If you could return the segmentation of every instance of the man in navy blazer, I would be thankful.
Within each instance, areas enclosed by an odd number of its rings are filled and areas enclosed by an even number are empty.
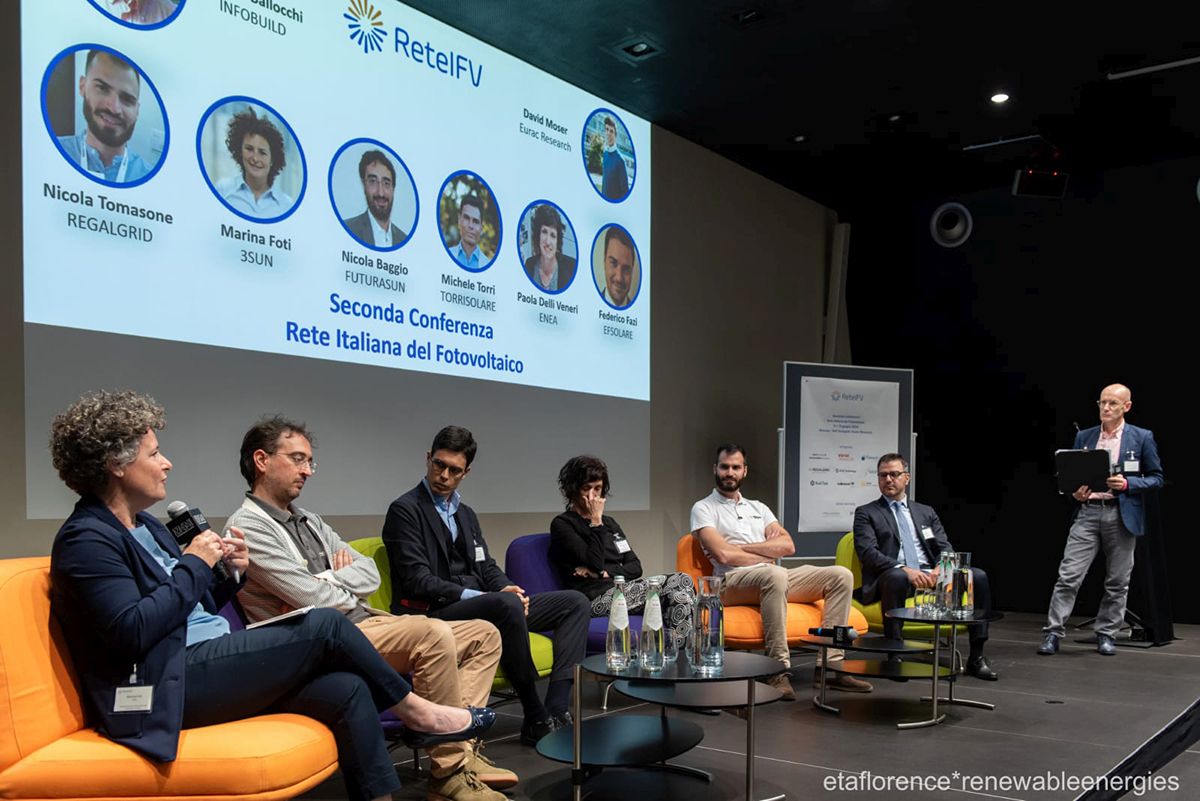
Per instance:
[[[861,603],[871,603],[878,599],[885,611],[903,607],[913,588],[933,588],[936,583],[935,568],[941,552],[954,550],[933,507],[908,500],[906,492],[910,479],[909,462],[897,452],[880,456],[877,465],[877,479],[882,494],[880,498],[855,510],[853,530],[855,548],[862,565]],[[996,680],[998,676],[982,653],[988,636],[988,623],[969,624],[970,651],[965,668],[967,673],[985,680]],[[990,584],[986,573],[972,565],[975,609],[987,613],[991,612]],[[903,621],[884,617],[884,636],[898,639],[902,637]]]
[[[1144,494],[1159,490],[1163,483],[1163,471],[1152,432],[1126,423],[1125,415],[1132,406],[1130,389],[1120,383],[1104,387],[1098,401],[1101,425],[1077,433],[1074,449],[1104,449],[1109,452],[1111,469],[1106,492],[1093,492],[1086,486],[1079,487],[1071,496],[1079,503],[1069,533],[1050,603],[1044,639],[1037,653],[1044,655],[1056,654],[1078,592],[1098,549],[1103,548],[1106,564],[1104,593],[1094,624],[1098,652],[1103,655],[1115,655],[1115,637],[1124,620],[1129,581],[1134,562],[1136,538],[1144,533]]]
[[[583,594],[573,589],[528,595],[505,575],[490,554],[474,511],[462,503],[457,488],[468,473],[478,446],[469,430],[450,425],[438,432],[426,457],[427,475],[417,486],[391,503],[381,534],[388,551],[393,587],[392,613],[420,612],[444,620],[486,619],[500,630],[502,646],[500,665],[520,699],[525,714],[520,739],[528,745],[570,721],[568,707],[574,665],[584,658],[591,604]],[[552,630],[553,665],[544,704],[534,687],[538,677],[531,655],[528,632]]]

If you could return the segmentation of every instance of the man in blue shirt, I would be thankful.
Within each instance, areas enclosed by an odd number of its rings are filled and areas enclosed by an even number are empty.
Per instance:
[[[486,267],[492,259],[478,246],[483,227],[482,214],[482,202],[477,195],[468,195],[460,203],[458,230],[459,228],[460,241],[450,249],[452,257],[467,270],[478,271]]]
[[[602,157],[602,194],[605,198],[618,201],[624,199],[630,189],[624,160],[620,153],[616,143],[616,127],[615,122],[611,116],[605,116],[604,123],[606,140]]]
[[[109,51],[91,50],[87,55],[84,75],[80,77],[78,87],[87,128],[78,134],[59,137],[57,141],[66,156],[94,178],[113,183],[126,183],[136,181],[150,172],[152,167],[128,148],[127,144],[135,129],[140,109],[140,76],[131,63]]]
[[[398,614],[417,612],[446,621],[484,619],[499,628],[502,647],[499,663],[524,708],[521,742],[531,745],[551,731],[570,722],[568,707],[574,665],[584,658],[591,606],[585,595],[573,589],[529,594],[505,575],[490,554],[475,512],[459,498],[458,487],[468,474],[477,448],[473,435],[465,428],[449,425],[437,433],[426,457],[426,478],[390,505],[381,534],[388,552],[394,593],[392,612]],[[529,631],[550,631],[553,644],[553,664],[544,704],[534,685],[538,678],[530,650]]]

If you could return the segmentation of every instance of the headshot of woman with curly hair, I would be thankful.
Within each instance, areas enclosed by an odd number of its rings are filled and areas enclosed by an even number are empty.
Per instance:
[[[225,141],[229,154],[240,169],[240,175],[224,181],[217,187],[219,194],[233,209],[251,217],[266,219],[281,216],[294,205],[294,198],[274,185],[275,179],[286,165],[285,144],[281,131],[264,115],[257,115],[252,107],[232,116],[228,125]]]

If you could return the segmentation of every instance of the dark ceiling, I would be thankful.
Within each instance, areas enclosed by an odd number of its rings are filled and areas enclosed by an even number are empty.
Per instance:
[[[411,6],[814,199],[851,215],[868,198],[892,201],[946,195],[1011,184],[1014,169],[1030,164],[1068,171],[1082,186],[1102,169],[1193,155],[1200,153],[1200,63],[1113,81],[1108,74],[1200,58],[1200,5],[1192,2],[1126,3],[859,0],[812,2],[670,0],[525,0],[521,2],[409,0]],[[619,48],[643,39],[658,51],[633,63]],[[963,147],[1025,137],[1022,141],[967,151]],[[989,101],[997,90],[1012,96],[1003,107]]]

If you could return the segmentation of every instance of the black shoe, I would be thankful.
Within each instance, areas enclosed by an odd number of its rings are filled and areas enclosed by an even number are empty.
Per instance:
[[[448,733],[437,733],[423,732],[408,728],[404,729],[401,734],[401,739],[410,749],[426,749],[440,744],[475,739],[492,726],[496,718],[496,714],[492,709],[484,707],[480,708],[468,706],[467,709],[471,716],[471,722],[465,729]]]
[[[1111,656],[1116,654],[1116,647],[1114,638],[1108,635],[1097,634],[1097,652],[1102,655]]]
[[[535,746],[538,741],[556,729],[549,717],[540,720],[525,721],[521,727],[520,736],[520,742],[525,745]]]
[[[965,671],[967,674],[983,680],[994,681],[998,680],[998,675],[991,667],[986,657],[980,655],[968,660],[965,667]]]
[[[526,721],[522,726],[520,734],[520,742],[525,745],[534,746],[541,739],[556,730],[573,726],[573,718],[569,710],[556,714],[550,714],[544,719],[533,721]]]
[[[1053,655],[1057,653],[1059,649],[1060,636],[1052,633],[1047,633],[1037,650],[1038,655]]]

